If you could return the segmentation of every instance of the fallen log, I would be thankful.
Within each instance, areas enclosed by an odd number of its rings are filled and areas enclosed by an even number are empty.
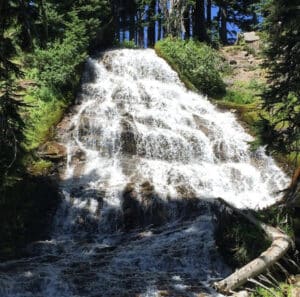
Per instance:
[[[275,264],[278,260],[284,256],[291,246],[293,242],[291,238],[280,230],[276,228],[263,223],[259,221],[252,215],[247,211],[243,211],[236,208],[227,202],[222,199],[218,199],[221,203],[233,210],[235,212],[242,216],[250,222],[262,229],[266,234],[266,235],[272,242],[271,246],[264,252],[258,257],[247,264],[241,268],[237,270],[232,274],[226,278],[220,281],[214,283],[214,287],[222,294],[229,294],[247,282],[247,281],[256,277],[267,270],[270,267]]]

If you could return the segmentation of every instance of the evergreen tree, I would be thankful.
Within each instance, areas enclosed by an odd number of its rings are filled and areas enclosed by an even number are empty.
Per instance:
[[[22,130],[23,124],[19,110],[23,104],[19,99],[16,92],[16,86],[15,79],[21,76],[21,72],[16,64],[12,62],[12,60],[16,54],[16,47],[12,37],[14,32],[9,34],[8,30],[18,21],[18,12],[16,4],[14,1],[8,1],[6,2],[2,2],[0,8],[0,66],[0,187],[2,184],[5,176],[16,161],[21,151],[21,142],[23,138]]]
[[[205,5],[204,0],[196,0],[196,2],[194,8],[194,37],[200,41],[208,41],[207,29],[205,17]]]
[[[265,135],[263,141],[268,144],[269,150],[273,150],[280,151],[284,153],[293,153],[298,154],[300,151],[300,21],[300,12],[298,0],[292,0],[288,1],[280,0],[272,0],[267,7],[266,28],[269,34],[265,65],[268,70],[268,86],[263,95],[264,106],[269,115],[262,120],[263,127],[265,131]]]

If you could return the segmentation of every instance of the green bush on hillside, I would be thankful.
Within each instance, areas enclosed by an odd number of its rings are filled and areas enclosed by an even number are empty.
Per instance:
[[[219,56],[216,51],[206,44],[195,41],[194,40],[184,41],[180,39],[168,37],[156,43],[155,48],[158,54],[166,60],[178,73],[181,78],[190,88],[199,90],[201,92],[210,96],[215,97],[224,94],[225,90],[225,85],[221,77],[221,65],[223,64]]]
[[[48,49],[38,49],[35,53],[34,66],[38,69],[37,78],[45,85],[61,89],[67,87],[68,88],[78,81],[76,78],[78,73],[77,69],[85,60],[87,56],[87,50],[89,39],[83,22],[78,19],[77,15],[73,12],[72,17],[73,21],[67,24],[67,28],[63,40],[56,40]]]

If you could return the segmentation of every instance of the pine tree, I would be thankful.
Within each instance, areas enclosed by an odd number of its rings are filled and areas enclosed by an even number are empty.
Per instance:
[[[16,64],[12,62],[12,60],[16,53],[16,48],[12,38],[12,34],[8,34],[8,29],[10,29],[13,23],[17,21],[18,14],[17,13],[16,4],[12,1],[6,1],[0,7],[0,66],[0,187],[2,184],[5,176],[16,161],[21,151],[21,142],[23,138],[23,122],[21,118],[19,110],[23,104],[17,96],[15,79],[21,76],[21,72]]]
[[[194,8],[194,37],[200,41],[208,41],[207,29],[206,25],[205,14],[205,5],[204,0],[196,0],[196,2]]]
[[[263,95],[264,107],[270,116],[263,119],[264,129],[267,133],[263,140],[268,146],[269,150],[273,150],[280,151],[286,154],[289,153],[299,154],[300,150],[300,21],[300,12],[298,0],[292,0],[288,1],[280,0],[272,0],[267,7],[267,17],[265,25],[269,34],[265,65],[268,70],[268,86]]]

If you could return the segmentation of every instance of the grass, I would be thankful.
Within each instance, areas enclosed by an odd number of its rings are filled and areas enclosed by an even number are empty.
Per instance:
[[[270,246],[270,242],[267,238],[263,230],[252,224],[247,221],[241,216],[227,213],[223,213],[221,216],[221,223],[217,231],[217,243],[220,247],[220,250],[224,257],[228,265],[235,267],[241,267],[249,262],[255,258],[264,251]]]
[[[257,287],[254,293],[252,293],[251,297],[291,297],[291,294],[292,286],[285,283],[280,283],[279,288],[271,288],[268,290],[261,287]]]
[[[259,101],[259,95],[261,92],[264,86],[264,84],[260,81],[253,79],[248,82],[240,81],[235,81],[234,83],[231,87],[227,89],[226,94],[222,99],[223,101],[227,102],[231,102],[241,104],[251,104]]]
[[[55,94],[52,90],[46,87],[40,88],[42,89],[32,90],[24,97],[24,101],[30,106],[24,114],[25,125],[25,141],[24,145],[26,150],[29,151],[36,149],[50,136],[52,132],[51,129],[59,122],[62,117],[65,110],[67,103],[58,95],[60,94]]]
[[[42,159],[40,159],[36,161],[32,161],[30,166],[29,168],[29,172],[33,175],[35,176],[46,175],[53,166],[53,163],[50,161]]]
[[[293,228],[292,218],[291,216],[285,208],[279,207],[277,206],[279,205],[275,205],[264,209],[260,210],[255,213],[255,215],[259,221],[261,221],[265,223],[279,228],[285,233],[292,238],[296,237],[295,236]]]
[[[27,151],[31,151],[37,149],[52,133],[52,129],[59,121],[62,117],[66,107],[67,107],[67,104],[60,94],[55,92],[54,90],[43,86],[39,89],[31,89],[28,93],[24,98],[25,103],[29,105],[29,106],[23,114],[24,119],[25,123],[25,141],[24,146]]]

